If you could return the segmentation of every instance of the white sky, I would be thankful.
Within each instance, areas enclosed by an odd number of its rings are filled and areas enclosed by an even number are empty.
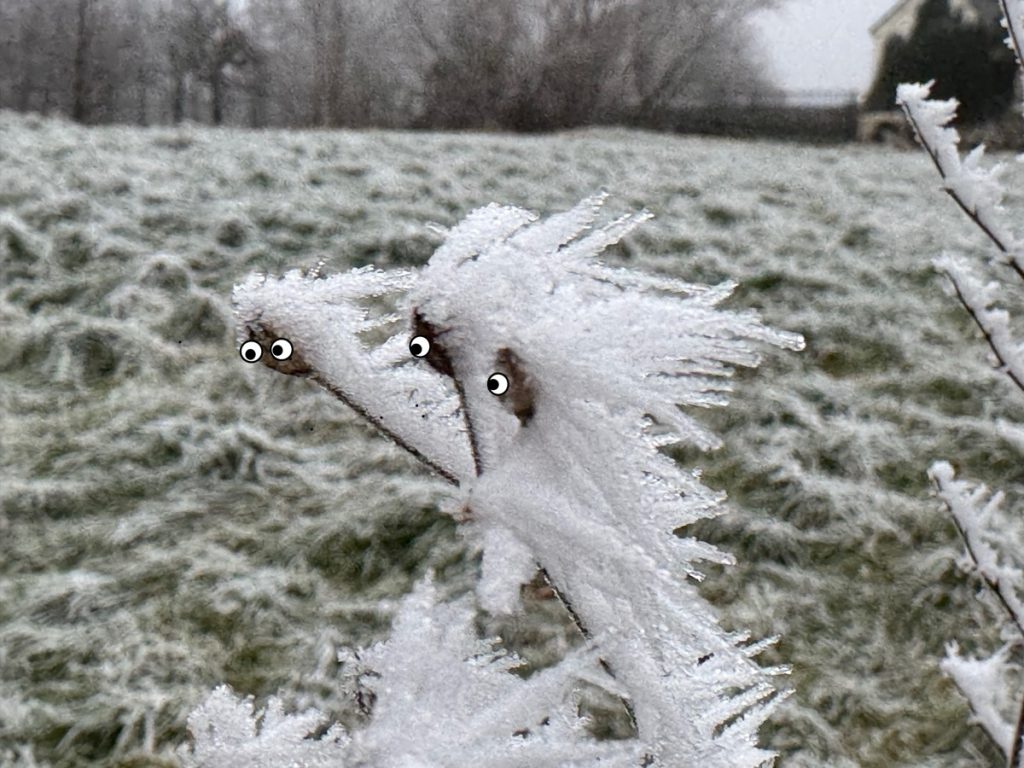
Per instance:
[[[779,83],[788,90],[864,90],[869,86],[873,73],[873,47],[868,28],[894,4],[897,0],[789,0],[780,10],[758,14],[757,20],[762,36],[763,43]]]

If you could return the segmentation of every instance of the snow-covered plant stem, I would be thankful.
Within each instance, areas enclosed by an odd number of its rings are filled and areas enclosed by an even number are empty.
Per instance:
[[[998,178],[1003,169],[999,164],[988,170],[981,168],[985,147],[978,146],[962,161],[958,151],[959,133],[949,125],[955,116],[958,103],[954,100],[937,101],[928,99],[933,82],[925,84],[901,84],[897,90],[897,99],[920,142],[932,160],[944,182],[944,189],[999,250],[1010,267],[1024,280],[1024,244],[1007,229],[998,216],[1003,190]],[[1008,34],[1007,43],[1014,53],[1024,79],[1024,62],[1021,57],[1021,43],[1024,39],[1024,0],[999,0]]]
[[[754,314],[719,309],[734,285],[704,286],[604,265],[597,256],[650,216],[644,212],[595,226],[606,196],[598,195],[541,222],[528,210],[491,204],[453,228],[422,270],[383,272],[366,268],[328,277],[290,272],[277,279],[255,274],[235,289],[242,359],[318,382],[449,483],[454,498],[447,506],[481,561],[476,604],[496,616],[519,610],[520,587],[540,569],[565,604],[583,635],[585,654],[559,664],[549,677],[564,691],[574,677],[601,685],[621,699],[634,723],[637,737],[620,746],[593,744],[575,719],[559,730],[543,712],[564,711],[563,702],[548,699],[518,713],[514,724],[500,708],[477,718],[491,754],[471,762],[464,751],[438,761],[439,745],[396,742],[388,755],[385,740],[366,740],[382,720],[422,706],[414,697],[389,699],[391,710],[372,710],[368,729],[337,741],[343,755],[376,755],[373,765],[460,766],[471,764],[528,768],[552,765],[635,768],[640,765],[752,768],[770,763],[775,755],[757,746],[757,728],[782,699],[770,679],[786,669],[763,669],[752,660],[767,645],[721,629],[713,610],[694,588],[701,562],[731,564],[732,557],[703,542],[674,534],[675,529],[722,512],[722,498],[662,452],[676,442],[711,449],[720,441],[682,408],[724,405],[734,367],[757,365],[760,342],[799,350],[801,337],[765,328]],[[407,635],[442,610],[436,590],[426,590],[408,609],[378,658],[393,687],[404,670],[390,658],[415,640]],[[469,688],[455,697],[487,698],[481,687],[497,687],[508,666],[493,665],[486,679],[448,669],[442,675]],[[537,760],[546,739],[552,746],[544,763]],[[530,759],[516,739],[526,733]],[[437,728],[455,729],[440,713]],[[420,663],[433,668],[429,648]]]
[[[897,98],[922,144],[935,164],[944,182],[944,189],[1003,253],[1005,263],[1024,280],[1024,246],[1007,228],[999,215],[1004,191],[998,178],[1003,169],[999,164],[987,170],[981,166],[985,147],[979,146],[962,161],[958,151],[959,135],[949,124],[955,116],[957,104],[955,100],[935,101],[928,98],[932,84],[899,85]],[[936,266],[950,279],[959,300],[978,326],[999,363],[1019,389],[1024,390],[1024,348],[1012,338],[1009,314],[1002,310],[992,308],[995,299],[996,285],[982,283],[963,259],[943,255],[935,260]]]
[[[1013,680],[1021,674],[1018,666],[1010,661],[1012,651],[1019,655],[1024,643],[1024,569],[1021,558],[1022,544],[1019,521],[1012,521],[1003,511],[1004,496],[957,479],[949,463],[937,461],[928,472],[949,511],[966,548],[965,567],[978,575],[1005,615],[1006,625],[1013,640],[987,659],[962,658],[953,642],[941,666],[966,696],[975,720],[1006,755],[1009,768],[1024,768],[1024,697]],[[1005,193],[999,179],[1003,166],[983,168],[984,146],[979,146],[962,159],[958,149],[960,134],[950,125],[958,109],[956,100],[937,101],[929,98],[932,83],[899,85],[896,99],[940,175],[946,192],[999,250],[1002,263],[1024,280],[1024,244],[1006,225],[1001,205]],[[1009,313],[995,306],[998,283],[981,281],[967,260],[945,253],[933,262],[949,279],[957,297],[979,329],[1001,369],[1019,390],[1024,391],[1024,345],[1013,337]],[[1014,51],[1024,82],[1024,0],[1000,0],[1009,47]]]
[[[1004,613],[1008,624],[1024,639],[1024,602],[1021,595],[1024,588],[1024,572],[1005,549],[1004,533],[1008,527],[1003,508],[1004,497],[1002,493],[990,494],[985,485],[974,486],[955,478],[953,468],[946,462],[936,462],[929,471],[939,496],[948,508],[965,546],[968,568],[978,574]],[[966,695],[976,720],[1007,755],[1009,768],[1021,768],[1024,757],[1024,696],[1018,706],[1015,724],[1008,722],[1001,713],[1007,708],[998,701],[1006,694],[1006,676],[1010,646],[1006,646],[988,660],[961,659],[953,643],[942,666]]]
[[[954,100],[935,101],[928,98],[934,81],[924,84],[902,84],[898,89],[897,101],[944,182],[944,189],[963,211],[1007,258],[1009,265],[1024,279],[1024,265],[1018,243],[997,219],[998,202],[1003,195],[998,181],[1001,165],[985,171],[980,164],[984,155],[984,148],[980,145],[963,160],[958,152],[959,134],[948,124],[954,119],[958,103]]]

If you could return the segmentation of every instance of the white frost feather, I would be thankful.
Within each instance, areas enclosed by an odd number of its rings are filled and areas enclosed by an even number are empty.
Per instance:
[[[401,604],[388,641],[361,652],[344,654],[343,661],[353,665],[363,695],[375,697],[368,726],[348,734],[337,724],[317,739],[316,735],[325,718],[316,711],[284,715],[280,701],[273,698],[264,710],[257,711],[252,700],[238,698],[222,685],[188,717],[194,745],[180,754],[186,768],[413,768],[465,768],[472,765],[499,768],[635,768],[641,757],[636,742],[595,742],[575,713],[574,691],[578,675],[600,684],[593,651],[585,649],[525,679],[511,672],[519,663],[515,657],[496,650],[493,644],[476,638],[473,607],[465,602],[439,604],[437,589],[427,581],[417,586]]]
[[[586,199],[573,210],[534,224],[532,217],[507,209],[500,230],[510,235],[481,246],[472,216],[469,235],[455,227],[451,242],[472,244],[464,249],[447,244],[435,254],[410,292],[410,305],[444,333],[444,344],[464,391],[466,416],[478,438],[483,472],[468,490],[473,523],[485,544],[485,564],[497,531],[509,531],[543,565],[585,626],[605,634],[600,652],[631,696],[640,733],[662,765],[756,766],[773,757],[756,746],[756,730],[777,698],[766,673],[751,660],[737,638],[727,635],[686,577],[700,578],[697,562],[731,562],[729,557],[708,544],[674,535],[675,528],[721,512],[721,498],[658,451],[676,441],[714,448],[719,440],[680,407],[724,404],[733,368],[758,364],[757,342],[800,349],[801,337],[766,329],[753,314],[723,311],[717,306],[731,292],[732,285],[713,288],[648,278],[630,270],[607,268],[596,260],[599,253],[649,217],[647,213],[623,217],[602,228],[592,228],[603,196]],[[497,350],[511,349],[533,386],[533,416],[522,425],[486,388],[487,377],[498,368]],[[489,577],[486,594],[489,602],[495,584]],[[498,209],[487,209],[492,225]]]
[[[951,677],[970,703],[974,719],[1002,749],[1005,755],[1010,755],[1014,729],[1003,713],[1011,706],[1005,683],[1009,676],[1009,647],[1005,646],[988,659],[978,659],[961,656],[956,643],[950,643],[947,649],[947,656],[940,664],[941,670]]]

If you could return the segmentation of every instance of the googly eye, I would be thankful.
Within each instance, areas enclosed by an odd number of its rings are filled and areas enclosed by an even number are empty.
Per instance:
[[[280,361],[286,360],[291,357],[293,350],[292,344],[286,339],[278,339],[273,342],[270,350],[273,357]]]
[[[263,353],[262,348],[258,342],[250,340],[242,344],[240,348],[240,354],[243,360],[248,363],[255,363],[260,359]]]
[[[493,395],[500,396],[505,394],[509,388],[509,380],[507,376],[501,373],[492,373],[487,380],[487,388]]]
[[[430,352],[430,341],[425,336],[419,335],[410,340],[409,347],[410,352],[414,357],[423,358]]]

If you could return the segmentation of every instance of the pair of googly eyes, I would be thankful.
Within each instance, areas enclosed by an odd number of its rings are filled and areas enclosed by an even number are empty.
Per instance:
[[[510,385],[508,377],[501,373],[492,373],[487,380],[487,385],[488,391],[497,396],[504,395],[508,390]],[[409,347],[410,353],[417,358],[424,358],[429,354],[431,345],[429,339],[421,335],[415,337],[410,340]]]
[[[250,340],[244,343],[240,349],[240,353],[243,360],[248,363],[255,363],[263,356],[263,348],[258,342]],[[270,353],[276,360],[283,361],[289,359],[293,352],[293,345],[286,339],[277,339],[271,344]]]

